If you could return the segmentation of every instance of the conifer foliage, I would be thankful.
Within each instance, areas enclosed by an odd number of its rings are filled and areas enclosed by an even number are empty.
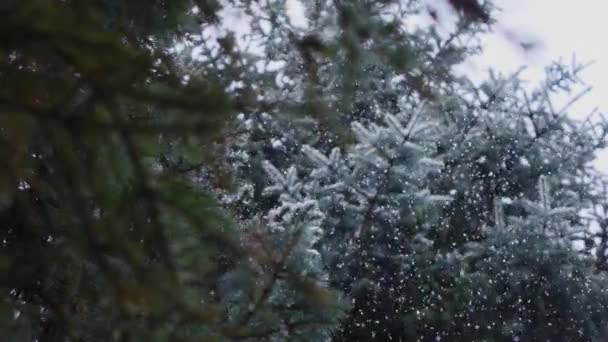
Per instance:
[[[351,131],[324,129],[325,122],[308,113],[316,123],[299,124],[265,119],[272,111],[260,114],[244,112],[236,124],[235,148],[229,153],[237,180],[250,191],[239,188],[230,197],[229,207],[248,208],[244,220],[282,210],[285,197],[320,211],[309,222],[316,232],[310,242],[327,273],[330,285],[341,291],[350,305],[331,337],[336,341],[445,341],[537,341],[602,340],[606,323],[605,273],[596,266],[605,261],[601,202],[601,175],[589,165],[596,151],[605,145],[606,126],[599,115],[582,122],[569,118],[571,106],[588,91],[578,76],[584,65],[555,63],[547,67],[545,80],[535,87],[522,83],[521,70],[510,76],[491,72],[485,81],[476,84],[453,71],[456,65],[478,51],[474,37],[484,31],[491,15],[484,14],[485,21],[466,13],[466,6],[457,8],[462,16],[451,35],[441,36],[434,29],[398,27],[401,56],[412,61],[404,71],[403,65],[387,63],[374,48],[382,44],[386,36],[371,31],[355,57],[344,65],[339,52],[329,61],[321,52],[316,57],[317,68],[302,75],[290,72],[290,65],[280,72],[294,80],[294,86],[284,88],[297,101],[300,90],[314,87],[316,97],[337,99],[326,104]],[[370,25],[396,25],[394,21],[415,20],[424,10],[415,0],[390,9],[365,1],[353,3]],[[305,37],[315,36],[328,47],[348,33],[346,29],[329,30],[332,16],[344,9],[344,3],[325,6],[303,1],[307,13],[323,13],[310,18]],[[309,57],[285,53],[286,65],[310,63]],[[491,3],[476,8],[490,14]],[[319,130],[316,137],[310,135],[310,128]]]
[[[491,72],[484,81],[475,83],[456,71],[458,65],[481,50],[479,37],[494,25],[491,1],[445,1],[457,19],[455,25],[438,32],[438,16],[427,2],[415,0],[314,1],[310,0],[49,1],[29,0],[0,3],[0,336],[11,341],[598,341],[608,338],[608,207],[605,176],[591,166],[595,153],[606,145],[607,124],[597,112],[584,121],[572,120],[572,104],[588,91],[579,78],[583,65],[555,63],[547,67],[545,80],[533,87],[523,82],[521,71],[509,76]]]

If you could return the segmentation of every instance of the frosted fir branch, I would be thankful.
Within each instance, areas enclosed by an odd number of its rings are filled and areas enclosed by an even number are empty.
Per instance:
[[[308,145],[304,145],[303,147],[302,145],[301,151],[307,156],[309,160],[316,164],[318,166],[323,167],[327,167],[327,168],[331,166],[331,161],[322,153],[316,149]]]
[[[331,165],[336,165],[341,161],[342,157],[342,156],[340,148],[336,147],[332,149],[329,156],[330,164]]]
[[[409,119],[407,126],[405,130],[405,134],[403,138],[406,140],[410,138],[422,114],[422,113],[426,108],[426,103],[427,102],[423,101]]]
[[[494,208],[495,222],[495,226],[498,228],[504,228],[506,225],[506,223],[502,198],[498,197],[494,199]]]
[[[294,193],[286,192],[284,192],[280,193],[279,197],[279,201],[282,203],[296,203],[300,201],[302,201],[302,196],[299,191],[295,191]]]
[[[595,63],[592,61],[588,63],[584,64],[577,63],[574,56],[569,67],[562,63],[561,60],[555,61],[545,68],[546,78],[541,86],[554,92],[558,89],[569,91],[571,90],[570,85],[577,83],[584,83],[579,76],[582,71]]]
[[[406,182],[404,185],[402,193],[398,193],[393,195],[396,199],[400,201],[405,199],[409,199],[416,196],[416,194],[419,190],[419,184],[412,182]]]
[[[592,86],[588,86],[576,95],[571,98],[556,114],[556,116],[560,116],[564,115],[571,106],[578,102],[581,98],[589,93],[593,88]]]
[[[577,214],[577,210],[575,208],[571,207],[558,207],[551,209],[548,214],[553,217],[564,217],[573,216]]]
[[[302,197],[300,193],[302,185],[299,181],[297,174],[297,169],[293,166],[289,167],[287,171],[284,173],[279,170],[271,163],[265,160],[262,164],[263,168],[268,175],[273,184],[266,187],[263,191],[263,195],[268,195],[281,194],[283,197],[288,195],[294,198],[298,199]]]
[[[345,188],[345,184],[342,182],[336,182],[336,183],[324,186],[319,188],[319,192],[322,194],[333,193],[344,190]]]
[[[492,109],[491,107],[503,92],[508,84],[510,84],[518,80],[521,73],[527,69],[527,67],[523,66],[518,69],[518,70],[511,74],[511,76],[503,80],[499,84],[494,91],[491,91],[488,95],[488,99],[481,104],[480,108],[486,111]],[[490,76],[493,80],[497,81],[494,75],[492,70],[490,70]]]
[[[439,195],[431,194],[430,190],[428,189],[424,189],[415,193],[415,197],[416,197],[426,202],[449,202],[453,200],[453,197],[449,195]]]
[[[407,141],[402,144],[402,146],[405,148],[411,151],[420,154],[424,154],[422,153],[426,152],[425,148],[418,144],[408,141]]]
[[[386,145],[378,145],[382,137],[386,138],[391,137],[398,137],[397,141],[393,142],[397,148],[405,148],[410,150],[415,153],[422,154],[426,152],[425,148],[410,141],[418,122],[420,116],[425,106],[421,106],[409,119],[407,128],[404,128],[396,117],[390,114],[384,114],[387,127],[382,127],[372,124],[367,128],[357,121],[352,124],[353,131],[360,144],[353,149],[361,154],[354,156],[380,168],[390,168],[394,159],[398,157],[398,152]]]
[[[376,167],[382,169],[380,173],[382,176],[378,181],[378,185],[373,189],[369,189],[370,195],[366,197],[366,208],[364,212],[362,221],[354,232],[354,239],[364,234],[364,230],[368,229],[370,225],[372,217],[377,209],[379,199],[384,196],[382,193],[395,172],[395,168],[403,165],[394,165],[398,159],[399,153],[389,150],[388,147],[384,148],[375,144],[382,133],[393,131],[401,131],[401,123],[395,118],[388,117],[387,121],[387,125],[392,125],[392,128],[386,127],[382,129],[375,125],[371,125],[371,130],[367,130],[359,122],[353,123],[353,129],[356,136],[358,136],[360,141],[364,141],[366,144],[360,144],[353,149],[354,158],[365,161]],[[434,162],[428,163],[428,160],[423,160],[421,164],[417,164],[428,150],[423,147],[410,141],[414,133],[421,115],[426,107],[424,103],[410,116],[404,134],[392,134],[400,139],[397,141],[391,141],[391,143],[396,143],[396,147],[410,152],[414,152],[415,156],[412,170],[403,176],[411,176],[412,171],[419,172],[414,166],[431,166],[435,167],[439,166],[439,162]],[[454,200],[450,195],[432,195],[428,189],[426,193],[415,193],[417,186],[412,186],[412,195],[416,198],[418,194],[425,202],[446,202]],[[392,196],[401,196],[401,194],[393,194]],[[349,243],[353,244],[353,237]],[[376,134],[373,138],[371,134]]]
[[[538,203],[527,199],[522,199],[518,201],[525,211],[532,215],[542,216],[544,211],[544,209],[541,204]]]
[[[346,209],[348,209],[354,212],[363,213],[367,210],[368,204],[367,206],[368,201],[367,201],[361,196],[360,198],[361,200],[354,204],[349,202],[346,202],[341,205]]]
[[[299,186],[298,185],[298,178],[297,171],[296,167],[292,165],[288,168],[285,176],[286,186],[290,189],[294,189]]]
[[[268,175],[273,182],[279,184],[284,185],[286,184],[286,180],[282,172],[276,168],[273,164],[268,161],[263,161],[262,166],[264,170]]]
[[[420,165],[437,169],[442,169],[440,168],[444,167],[444,163],[442,161],[432,158],[426,157],[424,157],[420,159],[419,158],[418,162]]]
[[[330,169],[325,167],[321,167],[323,168],[318,168],[313,170],[310,172],[310,176],[314,179],[322,179],[330,176],[331,174]]]
[[[319,210],[317,200],[307,199],[306,200],[296,201],[284,201],[278,206],[270,210],[266,216],[266,219],[271,227],[276,228],[281,231],[288,230],[292,230],[296,227],[303,226],[305,231],[321,225],[325,217],[325,215]],[[293,227],[290,229],[287,227]]]
[[[550,186],[548,177],[545,175],[541,175],[539,178],[539,184],[538,182],[539,192],[539,197],[541,205],[544,210],[544,211],[549,212],[551,209],[551,205],[552,201],[550,191]]]
[[[464,136],[465,139],[463,140],[470,140],[474,138],[482,137],[485,135],[485,131],[483,127],[479,126],[475,126],[468,130]]]
[[[416,233],[414,236],[413,241],[414,243],[423,245],[423,246],[431,248],[434,244],[434,241],[425,236],[424,234],[420,233]]]
[[[340,149],[336,147],[332,149],[328,157],[316,149],[308,145],[304,145],[302,149],[303,152],[308,159],[317,165],[310,173],[310,177],[314,179],[332,178],[332,179],[337,177],[343,179],[344,177],[348,178],[349,168],[345,167],[343,158]],[[371,152],[374,148],[369,147]]]
[[[294,231],[289,237],[289,239],[285,248],[280,255],[277,261],[271,264],[272,270],[270,279],[263,288],[260,295],[248,305],[248,309],[238,321],[238,323],[234,326],[246,326],[261,308],[269,299],[279,279],[280,275],[284,272],[289,258],[293,251],[294,251],[302,236],[302,229]]]
[[[377,134],[372,133],[371,131],[367,129],[359,122],[354,122],[351,124],[351,128],[355,136],[355,137],[360,143],[368,145],[373,145],[373,144],[377,139]]]
[[[308,246],[307,250],[311,250],[313,245],[320,240],[324,232],[324,230],[319,226],[321,225],[310,225],[306,227],[306,233],[307,237],[308,238],[303,241],[306,241]]]
[[[377,168],[382,169],[386,169],[390,167],[390,161],[391,159],[389,155],[373,146],[357,146],[354,151],[359,153],[353,153],[352,157],[356,160],[362,161]],[[377,152],[383,152],[380,156]]]
[[[438,195],[434,194],[433,195],[429,195],[426,199],[427,201],[432,203],[441,202],[445,203],[453,201],[454,199],[452,196],[448,195]]]
[[[397,118],[396,116],[388,113],[384,115],[385,122],[390,130],[394,133],[393,134],[402,138],[406,138],[408,134],[407,129],[402,126],[400,122]]]
[[[438,129],[439,125],[437,123],[429,122],[424,122],[417,125],[412,132],[412,136],[419,136],[423,134],[431,134],[430,130],[434,130]]]

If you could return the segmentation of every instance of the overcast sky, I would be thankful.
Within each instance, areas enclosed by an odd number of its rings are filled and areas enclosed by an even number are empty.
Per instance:
[[[608,49],[605,49],[605,31],[600,28],[605,20],[608,3],[602,0],[495,0],[496,5],[504,9],[497,17],[498,21],[497,33],[488,38],[485,45],[486,51],[483,58],[476,62],[508,70],[514,70],[524,64],[529,66],[528,77],[533,78],[539,75],[543,67],[556,58],[562,57],[569,61],[574,53],[580,62],[596,61],[583,74],[583,79],[596,88],[584,101],[590,110],[594,106],[608,109],[608,99],[600,95],[608,88],[608,83],[602,79],[608,69]],[[532,40],[540,43],[539,48],[530,53],[525,53],[520,49],[515,48],[505,35],[505,31],[511,31],[525,40]]]
[[[496,0],[493,2],[504,10],[496,17],[499,21],[496,33],[487,38],[485,45],[485,52],[483,56],[474,60],[475,68],[483,70],[489,66],[507,71],[513,71],[523,65],[529,66],[523,77],[536,81],[548,63],[561,57],[569,62],[574,54],[579,62],[595,62],[582,73],[582,79],[594,89],[573,108],[571,115],[578,118],[585,117],[595,106],[602,112],[608,111],[608,52],[605,26],[608,9],[608,2],[604,0]],[[525,39],[539,42],[539,48],[530,53],[525,53],[508,40],[506,32],[511,31]],[[608,173],[608,151],[598,155],[597,166]]]
[[[594,89],[572,107],[570,113],[574,118],[583,119],[596,107],[602,113],[608,110],[608,80],[605,79],[608,74],[608,47],[606,47],[606,35],[602,27],[607,20],[608,0],[493,0],[494,4],[503,10],[494,16],[498,21],[494,28],[495,33],[487,36],[484,43],[484,51],[483,55],[468,62],[464,69],[469,76],[474,79],[487,75],[486,70],[490,67],[506,73],[514,72],[522,66],[528,67],[522,76],[531,82],[538,82],[544,74],[544,67],[556,60],[561,59],[569,63],[574,55],[579,63],[594,62],[582,72],[581,78]],[[288,0],[288,11],[293,23],[305,25],[299,0]],[[445,15],[445,29],[449,30],[449,11],[446,0],[422,0]],[[597,155],[596,166],[608,173],[608,150]],[[538,47],[527,52],[518,46],[516,42],[533,42]]]

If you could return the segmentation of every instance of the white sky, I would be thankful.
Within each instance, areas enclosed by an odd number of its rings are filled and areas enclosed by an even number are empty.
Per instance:
[[[479,78],[489,67],[509,74],[524,65],[528,67],[522,76],[535,84],[544,74],[544,67],[560,58],[567,62],[571,61],[574,55],[579,63],[595,62],[581,73],[581,78],[594,89],[569,110],[574,118],[583,119],[596,107],[602,112],[608,111],[608,47],[606,47],[605,33],[602,29],[608,9],[608,1],[604,0],[491,0],[503,11],[495,14],[498,22],[494,28],[495,32],[485,39],[483,55],[468,62],[465,69],[472,79]],[[287,9],[293,25],[306,26],[299,0],[287,0]],[[608,172],[608,150],[597,155],[596,166],[604,172]],[[517,45],[517,41],[538,43],[538,47],[527,53]],[[424,0],[428,4],[439,10],[446,10],[446,0]]]
[[[596,106],[607,109],[608,99],[602,99],[601,92],[602,81],[601,77],[608,68],[608,49],[604,48],[604,33],[601,28],[605,14],[608,9],[608,2],[600,0],[494,0],[499,7],[505,9],[497,16],[498,22],[497,33],[488,38],[485,45],[486,50],[484,57],[476,62],[505,70],[514,70],[523,65],[530,66],[526,76],[533,79],[540,75],[544,66],[553,60],[562,57],[568,62],[575,53],[579,62],[596,62],[583,73],[583,79],[596,89],[584,102],[589,102],[588,110]],[[513,32],[524,40],[531,40],[539,42],[540,46],[534,52],[527,54],[512,44],[504,35],[507,30]],[[608,83],[604,82],[604,87],[608,87]],[[596,102],[595,106],[590,104]]]
[[[595,63],[582,72],[582,79],[594,89],[572,109],[572,115],[577,118],[583,118],[597,106],[602,113],[608,111],[608,48],[606,38],[606,32],[603,28],[608,10],[608,2],[604,0],[494,0],[495,4],[504,10],[496,17],[499,21],[496,34],[491,35],[486,41],[484,54],[473,62],[474,69],[483,70],[489,66],[506,72],[513,71],[523,65],[527,65],[529,69],[522,75],[534,82],[542,74],[544,66],[560,57],[569,62],[574,54],[579,62],[584,63],[593,61]],[[539,48],[527,54],[508,40],[505,31],[512,31],[524,40],[530,39],[540,43]],[[597,155],[596,167],[608,173],[608,150]]]

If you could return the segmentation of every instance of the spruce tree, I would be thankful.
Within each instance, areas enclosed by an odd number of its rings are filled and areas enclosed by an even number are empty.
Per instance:
[[[405,27],[397,25],[426,11],[413,0],[399,10],[382,11],[382,5],[361,1],[349,5],[304,3],[313,23],[305,38],[316,37],[327,46],[348,41],[343,55],[339,48],[331,61],[322,54],[296,56],[291,63],[316,66],[302,74],[293,74],[290,89],[316,89],[314,95],[329,99],[330,107],[353,132],[325,130],[313,107],[308,114],[321,126],[317,138],[277,121],[261,125],[254,115],[243,113],[250,127],[237,137],[246,152],[234,171],[248,187],[263,196],[262,185],[275,189],[261,207],[237,201],[230,204],[264,216],[280,207],[286,192],[277,193],[280,170],[298,180],[298,197],[322,211],[321,234],[313,245],[321,254],[331,284],[344,292],[352,306],[332,337],[336,340],[410,340],[415,341],[456,340],[601,340],[606,311],[604,288],[605,275],[599,265],[605,265],[605,234],[593,227],[604,227],[597,171],[589,166],[597,149],[605,145],[606,124],[592,121],[578,122],[568,116],[572,104],[588,91],[577,77],[583,66],[555,63],[547,67],[547,78],[534,89],[525,85],[519,73],[506,76],[491,73],[483,83],[475,84],[454,71],[455,65],[480,50],[475,38],[491,23],[491,4],[471,8],[462,2],[451,2],[462,16],[454,31],[447,39],[431,29]],[[402,40],[393,41],[401,59],[412,56],[407,68],[388,62],[389,50],[380,49],[386,37],[373,30],[365,31],[365,44],[357,45],[361,30],[351,35],[346,27],[326,37],[327,26],[313,26],[319,23],[335,23],[349,14],[372,25],[395,24]],[[249,159],[249,139],[255,130],[274,125],[256,144],[255,159]],[[290,142],[287,159],[275,152],[277,142]],[[273,172],[252,178],[242,170],[269,169],[268,160]],[[557,97],[570,94],[568,102],[557,105]],[[421,121],[412,120],[420,112]]]
[[[257,105],[254,101],[226,91],[231,79],[184,73],[181,62],[170,52],[173,41],[185,39],[193,28],[219,22],[219,3],[214,1],[30,1],[6,1],[0,4],[0,79],[3,86],[0,92],[0,223],[0,333],[5,340],[36,341],[222,340],[260,338],[290,339],[304,329],[319,331],[339,317],[334,293],[321,283],[290,268],[285,262],[295,245],[268,246],[268,255],[249,247],[252,241],[216,203],[211,195],[180,170],[185,166],[196,163],[214,166],[210,157],[213,143],[221,139],[221,130],[238,108]],[[307,318],[317,312],[327,312],[311,322]],[[221,56],[230,57],[228,48]],[[273,290],[275,281],[281,290]]]

